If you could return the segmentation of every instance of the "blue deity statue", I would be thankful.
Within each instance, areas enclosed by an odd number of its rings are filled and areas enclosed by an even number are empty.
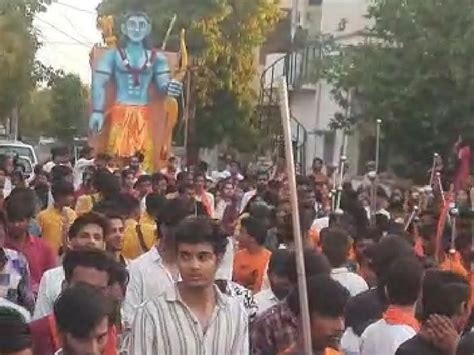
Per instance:
[[[150,86],[154,85],[157,92],[163,96],[178,97],[182,94],[182,83],[172,78],[166,55],[149,48],[146,43],[152,29],[151,21],[145,13],[133,12],[125,15],[125,19],[121,26],[121,32],[123,36],[123,45],[116,48],[109,48],[99,60],[94,68],[92,84],[92,112],[89,123],[91,132],[101,133],[104,143],[103,150],[111,155],[124,158],[132,156],[139,151],[145,155],[144,167],[153,170],[153,156],[158,148],[154,142],[152,124],[157,118],[152,116],[150,92]],[[106,107],[107,85],[113,80],[116,86],[116,97],[114,102],[110,107]]]

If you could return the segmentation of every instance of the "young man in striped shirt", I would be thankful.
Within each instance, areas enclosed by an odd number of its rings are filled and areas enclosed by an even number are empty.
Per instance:
[[[165,293],[141,305],[137,310],[133,328],[131,355],[151,354],[170,355],[179,354],[211,354],[244,355],[249,354],[248,333],[248,317],[239,300],[223,295],[215,285],[215,274],[226,249],[227,238],[208,217],[193,217],[185,218],[178,227],[175,235],[178,266],[182,281],[167,289]]]

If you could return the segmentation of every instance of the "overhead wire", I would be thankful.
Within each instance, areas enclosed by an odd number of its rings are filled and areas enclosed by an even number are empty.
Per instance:
[[[37,16],[36,19],[37,20],[40,22],[45,24],[57,31],[63,35],[77,43],[87,47],[90,47],[91,44],[86,43],[76,38],[70,34],[64,31],[55,25]]]
[[[84,41],[89,42],[93,42],[88,38],[83,35],[78,29],[75,25],[70,19],[63,11],[62,14],[66,20],[71,26],[72,28],[78,36],[80,36]]]
[[[97,16],[97,12],[95,12],[90,10],[79,8],[75,6],[58,1],[57,0],[56,4],[72,9],[76,11],[82,12],[85,13]]]

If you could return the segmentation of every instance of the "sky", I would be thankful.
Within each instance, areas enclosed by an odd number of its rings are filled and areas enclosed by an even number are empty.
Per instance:
[[[47,12],[37,15],[34,24],[39,33],[40,40],[43,44],[37,54],[37,58],[46,65],[50,65],[57,69],[62,69],[66,72],[78,74],[85,83],[90,83],[90,77],[89,54],[94,44],[102,41],[100,33],[96,28],[96,8],[100,0],[53,0],[54,4],[50,5]]]

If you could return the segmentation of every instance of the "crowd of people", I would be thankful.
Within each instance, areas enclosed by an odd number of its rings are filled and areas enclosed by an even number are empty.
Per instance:
[[[306,354],[298,281],[298,272],[291,204],[284,161],[277,162],[274,167],[245,171],[231,155],[219,156],[218,168],[211,172],[205,162],[183,168],[173,156],[163,170],[149,175],[141,167],[144,158],[138,153],[123,166],[117,166],[112,158],[87,147],[73,164],[67,148],[54,148],[51,161],[36,167],[33,175],[26,178],[11,156],[0,156],[0,306],[0,354],[75,355],[122,354],[201,355],[291,355]],[[474,199],[468,179],[459,176],[453,185],[442,183],[442,164],[435,164],[437,179],[422,187],[384,186],[368,174],[356,188],[350,179],[338,182],[338,174],[316,158],[309,174],[295,176],[305,271],[312,351],[316,355],[474,355],[471,314],[472,304],[472,215]]]

